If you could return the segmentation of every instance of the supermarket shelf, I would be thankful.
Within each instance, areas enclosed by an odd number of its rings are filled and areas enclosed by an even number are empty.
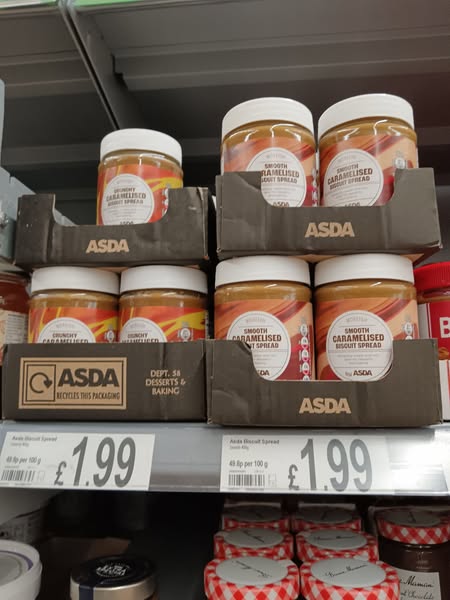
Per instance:
[[[392,489],[372,489],[371,494],[397,495],[423,495],[450,496],[450,424],[413,430],[349,430],[255,429],[222,428],[204,424],[160,423],[75,423],[19,422],[5,421],[0,424],[0,443],[2,447],[6,432],[38,433],[71,432],[83,434],[95,433],[112,434],[152,433],[156,435],[150,484],[151,491],[219,492],[222,436],[233,434],[241,437],[246,435],[305,436],[316,438],[323,436],[338,438],[343,435],[383,437],[387,443],[393,485]]]

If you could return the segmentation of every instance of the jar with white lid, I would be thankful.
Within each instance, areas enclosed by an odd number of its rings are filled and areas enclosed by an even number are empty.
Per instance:
[[[39,594],[41,582],[42,566],[39,554],[33,547],[19,542],[0,540],[0,596],[1,600],[35,600]]]
[[[355,558],[367,561],[377,561],[379,558],[377,541],[375,537],[362,531],[357,531],[327,528],[299,532],[296,537],[297,558],[302,562],[322,560],[328,558]]]
[[[222,529],[229,530],[241,528],[255,528],[272,529],[284,532],[289,532],[289,518],[279,507],[255,504],[253,505],[239,505],[227,508],[222,516]]]
[[[154,565],[147,559],[130,555],[119,555],[98,558],[90,560],[74,568],[71,574],[70,585],[70,600],[157,600],[156,572]]]
[[[359,254],[328,259],[318,264],[315,273],[315,321],[317,370],[318,380],[372,381],[384,377],[390,369],[393,361],[393,340],[408,340],[418,338],[418,312],[412,262],[405,257],[388,254]]]
[[[144,129],[123,129],[109,134],[103,138],[101,145],[97,189],[97,225],[114,225],[152,222],[160,220],[166,213],[168,208],[168,189],[183,187],[182,152],[180,144],[172,137],[162,132]]]
[[[267,202],[275,206],[285,207],[312,206],[318,203],[318,195],[316,181],[316,150],[312,112],[301,103],[289,98],[268,97],[249,100],[233,107],[225,116],[222,123],[221,172],[260,171],[262,193]]]
[[[291,560],[275,560],[262,557],[241,557],[230,559],[215,559],[206,566],[204,574],[205,594],[208,600],[266,600],[297,600],[299,592],[299,574],[297,566]]]
[[[207,279],[205,273],[197,269],[187,267],[155,265],[131,268],[123,272],[121,277],[120,318],[120,342],[165,342],[174,341],[185,342],[205,338],[208,319],[207,308]]]
[[[345,99],[333,105],[324,112],[319,119],[318,128],[320,163],[321,204],[325,206],[368,206],[386,204],[393,194],[395,169],[400,168],[412,168],[418,166],[417,150],[417,138],[414,128],[413,109],[407,101],[400,97],[388,94],[366,94]]]
[[[304,562],[300,569],[301,600],[400,600],[399,580],[395,569],[382,562],[370,562],[357,559],[337,558],[332,558],[311,562]]]
[[[255,527],[248,527],[220,531],[215,534],[214,539],[214,557],[225,559],[246,556],[260,556],[277,560],[284,559],[292,559],[294,555],[294,544],[292,535],[285,531],[278,531],[274,529]]]
[[[218,264],[216,271],[215,314],[215,339],[240,340],[251,346],[255,368],[261,377],[271,380],[279,379],[288,380],[309,380],[314,378],[313,318],[311,298],[309,265],[304,261],[295,257],[273,256],[254,256],[230,259]]]
[[[110,343],[116,341],[118,325],[118,303],[119,281],[117,274],[109,271],[78,267],[66,267],[57,266],[38,269],[32,274],[29,320],[28,341],[32,343]]]
[[[329,505],[322,505],[320,506],[300,506],[297,512],[292,515],[291,520],[291,528],[293,532],[309,531],[328,528],[337,529],[343,529],[357,531],[361,531],[362,527],[362,520],[360,516],[356,511],[346,508]]]

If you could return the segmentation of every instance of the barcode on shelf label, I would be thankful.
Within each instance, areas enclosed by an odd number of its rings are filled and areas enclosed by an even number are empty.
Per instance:
[[[259,474],[230,474],[228,480],[228,484],[230,488],[243,488],[241,487],[250,488],[265,488],[265,475]]]
[[[3,482],[17,482],[32,483],[35,477],[36,471],[32,470],[28,471],[27,470],[13,469],[4,469],[2,473],[1,480]]]

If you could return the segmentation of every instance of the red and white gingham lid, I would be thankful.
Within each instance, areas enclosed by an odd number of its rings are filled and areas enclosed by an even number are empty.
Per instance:
[[[408,544],[427,545],[432,545],[445,543],[450,540],[450,521],[449,517],[434,512],[417,509],[412,509],[403,508],[399,509],[393,509],[380,512],[377,516],[377,525],[379,534],[385,538],[395,541]]]
[[[238,505],[227,509],[222,518],[222,527],[224,530],[240,528],[250,528],[252,527],[276,529],[282,531],[289,531],[289,518],[283,514],[280,508],[268,505]]]
[[[296,537],[297,555],[300,561],[304,561],[319,560],[333,557],[346,558],[358,558],[362,560],[377,561],[379,557],[377,541],[375,537],[367,533],[341,529],[331,529],[327,528],[325,529],[299,532]]]
[[[340,529],[349,529],[357,531],[361,531],[361,518],[353,510],[325,505],[323,506],[312,506],[300,507],[298,511],[292,518],[292,528],[294,532],[327,528]]]
[[[299,594],[299,575],[297,566],[290,560],[277,561],[262,557],[239,557],[225,560],[215,559],[206,566],[204,575],[205,593],[209,600],[296,600]]]
[[[261,556],[278,560],[283,559],[289,559],[293,558],[294,550],[294,544],[292,535],[288,533],[266,528],[239,528],[226,531],[221,531],[215,534],[214,539],[214,554],[215,558],[232,558],[240,556]]]
[[[355,559],[332,558],[314,562],[305,562],[300,569],[301,592],[305,600],[400,600],[399,578],[395,569],[382,562],[371,562]]]

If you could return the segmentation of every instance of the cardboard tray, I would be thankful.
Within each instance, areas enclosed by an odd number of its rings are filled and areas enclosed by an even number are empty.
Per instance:
[[[302,255],[314,262],[328,256],[368,252],[387,252],[411,256],[416,263],[441,249],[441,239],[433,169],[419,169],[397,170],[395,178],[395,192],[390,202],[384,206],[364,207],[310,207],[282,208],[273,206],[266,202],[261,192],[261,176],[260,172],[226,173],[216,178],[218,255],[220,260],[235,257],[261,254]]]
[[[372,382],[314,381],[309,382],[291,381],[271,381],[261,378],[254,368],[250,347],[241,342],[220,340],[207,341],[208,401],[208,422],[216,424],[235,426],[327,427],[335,428],[348,427],[415,427],[431,425],[440,422],[442,417],[436,340],[394,341],[394,363],[386,378]]]
[[[169,190],[169,206],[166,215],[157,222],[143,224],[104,226],[90,225],[64,226],[57,222],[54,214],[55,196],[50,194],[26,195],[19,199],[16,234],[15,263],[25,270],[46,266],[65,265],[96,267],[126,267],[155,264],[201,265],[207,261],[215,247],[214,227],[209,227],[208,215],[214,213],[213,209],[209,209],[208,189],[204,188],[181,188]]]
[[[205,347],[203,341],[183,343],[179,342],[165,343],[131,344],[53,344],[14,344],[7,346],[3,366],[2,397],[3,418],[19,420],[124,421],[204,421],[206,417],[205,382]]]

